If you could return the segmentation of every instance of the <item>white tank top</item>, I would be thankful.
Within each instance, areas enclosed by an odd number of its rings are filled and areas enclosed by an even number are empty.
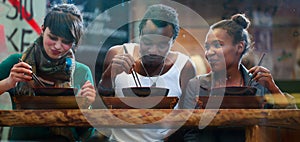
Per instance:
[[[147,141],[162,141],[165,137],[169,130],[170,129],[131,129],[128,128],[124,129],[112,129],[112,135],[110,138],[113,142],[114,140],[119,141],[125,141],[123,142],[132,141],[140,141],[138,142]],[[176,96],[180,98],[180,97],[182,93],[180,85],[180,74],[182,69],[186,63],[188,61],[189,57],[179,52],[176,52],[178,55],[176,60],[173,66],[165,73],[158,78],[156,85],[157,87],[161,87],[168,88],[169,90],[168,96]],[[115,83],[115,89],[116,97],[124,97],[123,93],[122,92],[122,88],[129,87],[136,87],[135,83],[131,74],[128,74],[124,72],[116,76]],[[151,86],[152,82],[148,77],[138,74],[138,76],[141,82],[142,86]],[[125,45],[127,49],[129,54],[133,55],[134,48],[136,44],[131,43],[129,44],[123,44]],[[156,77],[151,77],[152,80],[156,80]],[[178,103],[175,107],[175,110],[178,106]]]
[[[137,74],[141,82],[142,86],[147,87],[151,86],[152,82],[156,80],[157,79],[156,86],[159,87],[164,87],[169,89],[169,92],[168,96],[176,96],[180,97],[182,93],[181,91],[180,82],[180,74],[182,69],[186,63],[188,61],[189,57],[179,52],[176,52],[178,55],[176,60],[173,66],[167,72],[163,74],[159,77],[150,77],[152,79],[149,79],[149,77],[138,74],[137,72]],[[129,87],[134,87],[136,86],[133,78],[131,74],[128,74],[124,72],[116,76],[115,83],[115,92],[117,97],[124,97],[123,93],[122,92],[122,88]],[[134,46],[137,44],[132,43],[130,44],[123,44],[127,47],[128,53],[132,55],[134,50]]]

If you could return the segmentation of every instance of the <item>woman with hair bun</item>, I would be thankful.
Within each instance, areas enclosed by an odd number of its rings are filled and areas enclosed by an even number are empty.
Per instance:
[[[243,86],[251,86],[257,88],[256,96],[263,96],[266,94],[272,94],[273,97],[278,99],[274,99],[274,105],[268,106],[274,108],[296,108],[295,104],[291,103],[293,97],[285,93],[283,93],[275,83],[269,69],[262,66],[255,66],[247,70],[241,62],[244,55],[245,55],[252,45],[249,34],[247,30],[250,25],[249,19],[243,14],[235,14],[229,19],[222,20],[212,25],[206,37],[205,44],[205,55],[211,67],[211,72],[207,74],[201,75],[189,81],[186,90],[186,95],[184,96],[183,107],[186,108],[197,108],[197,103],[194,99],[198,96],[205,96],[209,95],[209,89],[216,87]],[[184,137],[185,141],[214,141],[231,140],[230,135],[235,132],[237,136],[233,137],[232,141],[245,141],[245,135],[244,131],[234,129],[230,131],[227,129],[222,130],[221,128],[215,129],[206,128],[202,130],[194,129],[186,130]],[[247,83],[252,79],[249,84]]]

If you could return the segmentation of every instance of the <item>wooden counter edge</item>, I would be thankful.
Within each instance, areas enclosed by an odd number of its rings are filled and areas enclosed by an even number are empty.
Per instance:
[[[278,126],[296,129],[300,129],[300,110],[294,109],[218,109],[180,109],[176,110],[168,109],[95,109],[91,110],[83,109],[58,109],[56,110],[0,110],[0,126],[76,126],[83,127],[83,126],[106,127],[136,127],[141,128],[145,127],[150,128],[177,128],[183,125],[189,127],[198,126],[200,121],[206,118],[212,118],[212,120],[202,124],[202,125],[213,126],[242,126],[242,127],[255,125],[270,126]]]

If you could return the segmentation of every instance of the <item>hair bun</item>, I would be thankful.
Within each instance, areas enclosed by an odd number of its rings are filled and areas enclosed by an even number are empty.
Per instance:
[[[245,29],[247,29],[249,27],[250,23],[249,19],[247,18],[246,18],[245,14],[236,14],[232,16],[231,19],[231,20],[235,22],[241,26]]]

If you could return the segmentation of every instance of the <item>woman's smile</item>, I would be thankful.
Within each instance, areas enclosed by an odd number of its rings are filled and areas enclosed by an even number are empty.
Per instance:
[[[62,53],[58,50],[51,50],[52,54],[56,56],[60,55]]]
[[[70,42],[63,38],[55,35],[51,33],[50,29],[47,27],[44,32],[44,38],[43,42],[44,48],[48,56],[53,59],[58,59],[65,55],[72,47],[73,42]]]

